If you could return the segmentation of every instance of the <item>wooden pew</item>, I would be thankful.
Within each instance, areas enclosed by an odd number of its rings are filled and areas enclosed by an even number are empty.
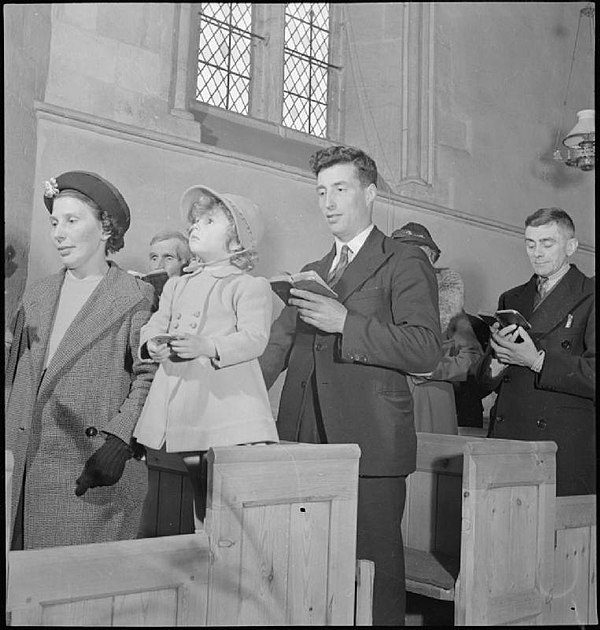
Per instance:
[[[99,625],[108,626],[141,625],[181,626],[246,625],[351,625],[355,618],[355,551],[359,448],[355,445],[320,445],[284,444],[267,446],[214,448],[209,454],[209,495],[205,532],[98,544],[8,552],[7,611],[12,625]],[[361,579],[356,622],[362,625],[370,623],[369,590],[372,586],[372,564],[363,561],[359,565]]]
[[[577,616],[584,623],[595,618],[595,551],[589,549],[595,531],[595,511],[589,507],[595,498],[575,497],[555,498],[555,444],[551,442],[530,442],[419,433],[418,438],[417,471],[408,477],[406,506],[402,525],[405,548],[407,590],[432,598],[454,602],[455,625],[535,625],[543,623],[569,623],[557,592],[559,576],[573,570],[572,554],[568,563],[565,548],[573,549],[574,544],[587,548],[587,562],[578,561],[579,578],[575,580],[569,601],[577,600]],[[579,519],[570,519],[570,524],[587,527],[587,536],[579,530],[577,541],[555,547],[555,540],[569,520],[566,516],[575,504],[583,504]],[[565,570],[559,571],[561,553]]]

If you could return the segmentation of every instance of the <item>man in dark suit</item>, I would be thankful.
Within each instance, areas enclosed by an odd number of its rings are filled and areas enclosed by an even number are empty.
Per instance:
[[[594,280],[585,276],[568,260],[578,247],[573,221],[561,208],[542,208],[526,218],[525,239],[526,249],[535,273],[527,282],[500,295],[498,309],[516,309],[532,324],[529,332],[513,324],[502,328],[494,323],[488,352],[480,368],[479,377],[491,389],[497,389],[498,396],[491,412],[490,437],[530,440],[551,440],[557,443],[557,495],[595,494],[595,295]]]
[[[269,344],[260,361],[268,388],[287,367],[278,413],[278,433],[283,440],[317,443],[357,443],[361,449],[358,507],[357,557],[375,561],[374,625],[399,625],[404,623],[405,595],[403,550],[400,525],[404,508],[406,476],[415,469],[416,447],[412,401],[405,373],[426,373],[433,370],[442,356],[436,279],[426,256],[417,246],[393,242],[372,224],[372,209],[376,194],[377,169],[374,161],[361,150],[338,146],[318,151],[311,159],[311,166],[317,178],[317,193],[320,207],[336,242],[325,257],[304,267],[315,270],[337,291],[338,299],[323,297],[310,292],[292,289],[290,302],[272,326]]]

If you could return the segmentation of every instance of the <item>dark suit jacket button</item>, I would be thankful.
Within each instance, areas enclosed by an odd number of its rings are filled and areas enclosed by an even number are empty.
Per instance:
[[[500,423],[504,421],[504,420],[503,416],[497,416],[496,415],[495,422]]]
[[[507,383],[511,381],[511,379],[510,375],[507,374],[503,376],[502,381]]]
[[[318,351],[322,350],[323,349],[323,345],[320,343],[316,343],[315,346],[315,350]]]
[[[545,419],[538,419],[536,423],[539,429],[545,429],[547,425],[547,423]]]
[[[569,349],[571,345],[570,341],[568,340],[563,340],[561,343],[561,347],[564,349]]]
[[[92,426],[85,428],[85,433],[87,437],[95,437],[98,433],[98,431],[96,427]]]
[[[307,381],[301,381],[300,383],[300,387],[303,388],[305,388],[307,383],[305,382]]]

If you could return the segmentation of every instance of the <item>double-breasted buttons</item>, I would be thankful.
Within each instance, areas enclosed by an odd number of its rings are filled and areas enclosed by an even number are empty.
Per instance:
[[[316,351],[320,351],[324,349],[326,347],[324,344],[317,342],[314,347]]]
[[[197,318],[200,317],[201,313],[201,311],[196,311],[198,312],[193,313],[193,316]]]
[[[563,340],[561,343],[561,347],[564,349],[569,349],[571,346],[571,344],[569,340]]]
[[[98,430],[95,426],[90,426],[85,429],[85,435],[88,437],[94,437],[98,434]]]
[[[196,323],[198,322],[192,322],[190,326],[192,327],[190,328],[196,328],[198,324]]]
[[[179,323],[177,322],[173,324],[173,328],[176,329],[179,327]]]
[[[545,429],[547,425],[547,424],[546,420],[542,418],[543,419],[538,419],[536,422],[537,427],[541,429]]]
[[[181,312],[180,314],[179,312],[176,317],[176,319],[180,319],[182,316]]]

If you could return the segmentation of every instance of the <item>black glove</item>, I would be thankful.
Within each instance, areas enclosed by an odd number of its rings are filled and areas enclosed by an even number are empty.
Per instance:
[[[75,495],[81,496],[90,488],[101,486],[110,486],[116,484],[120,479],[123,473],[127,460],[131,458],[133,454],[129,446],[122,440],[116,436],[109,434],[106,439],[105,444],[92,454],[86,463],[83,472],[76,481]]]

